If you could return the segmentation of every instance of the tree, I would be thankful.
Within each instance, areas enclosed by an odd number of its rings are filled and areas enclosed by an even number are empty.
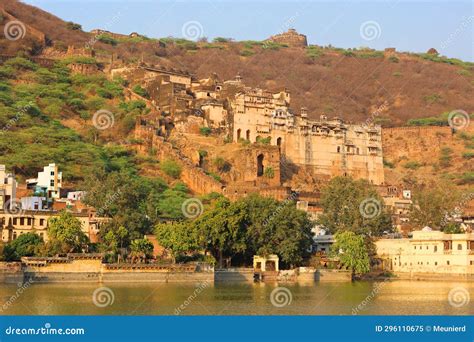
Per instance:
[[[58,242],[61,246],[61,250],[66,253],[77,252],[81,252],[83,248],[89,240],[82,230],[82,223],[70,213],[63,210],[59,217],[54,217],[48,221],[48,236],[53,243]]]
[[[193,252],[199,249],[195,235],[189,223],[183,222],[176,222],[169,224],[158,224],[155,228],[155,232],[157,239],[161,246],[171,251],[174,263],[178,257],[188,253]]]
[[[197,236],[197,240],[204,249],[209,250],[214,257],[219,261],[219,266],[223,267],[224,256],[230,259],[236,254],[245,252],[246,248],[246,228],[248,224],[248,214],[245,205],[242,201],[231,203],[227,199],[217,200],[216,207],[200,216],[194,223],[194,227]]]
[[[129,244],[129,239],[128,241],[129,234],[128,230],[123,226],[116,227],[112,225],[105,225],[105,231],[101,235],[103,236],[102,240],[103,242],[102,244],[106,251],[111,251],[114,255],[118,253],[119,249],[123,248]]]
[[[128,172],[108,172],[100,171],[88,179],[85,186],[87,193],[85,200],[86,203],[96,208],[99,215],[112,218],[111,220],[101,231],[101,236],[103,239],[110,229],[116,232],[121,227],[125,227],[128,232],[128,238],[123,240],[123,247],[128,247],[128,241],[141,238],[143,235],[151,233],[156,222],[158,213],[157,208],[160,202],[164,200],[163,194],[167,187],[166,183],[161,179],[151,179],[143,178]]]
[[[353,273],[362,274],[370,271],[370,262],[369,253],[363,236],[357,235],[353,232],[349,231],[335,233],[335,242],[332,247],[331,250],[332,255],[338,257],[341,263],[351,269]]]
[[[305,212],[296,209],[292,201],[279,202],[273,199],[253,195],[231,203],[225,199],[218,200],[213,208],[207,211],[193,222],[194,229],[199,245],[204,249],[210,251],[222,268],[224,259],[230,261],[237,256],[246,263],[250,263],[253,255],[257,254],[261,255],[278,254],[283,263],[291,266],[300,264],[312,243],[311,222]]]
[[[43,239],[39,235],[32,233],[25,233],[27,234],[22,234],[16,239],[11,242],[4,247],[3,254],[5,261],[19,261],[23,257],[27,257],[36,255],[36,254],[43,244]]]
[[[290,266],[300,264],[306,255],[313,241],[311,231],[313,224],[309,219],[306,213],[295,208],[295,203],[292,201],[279,202],[273,199],[256,196],[250,196],[242,200],[246,205],[250,219],[250,223],[247,232],[247,243],[249,252],[260,255],[277,254],[280,258],[282,262]]]
[[[442,230],[447,226],[448,222],[447,217],[453,212],[460,201],[460,193],[450,184],[445,183],[437,185],[432,184],[429,186],[423,187],[419,187],[414,191],[413,202],[410,212],[410,222],[418,228],[422,228],[426,226],[436,229]]]
[[[136,260],[134,259],[137,258],[141,261],[142,259],[143,261],[152,256],[154,247],[152,243],[148,240],[144,238],[142,239],[137,239],[133,240],[130,246],[131,252],[132,260]]]
[[[349,177],[334,177],[322,191],[321,196],[321,205],[323,209],[323,213],[319,218],[317,222],[331,233],[347,231],[374,236],[378,236],[382,235],[384,231],[393,231],[390,215],[386,211],[383,205],[383,200],[378,194],[373,186],[365,180],[354,180]]]

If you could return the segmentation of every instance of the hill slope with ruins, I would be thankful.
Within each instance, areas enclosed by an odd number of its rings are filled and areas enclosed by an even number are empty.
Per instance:
[[[112,54],[126,62],[141,59],[148,63],[187,70],[200,79],[215,73],[223,80],[232,78],[239,73],[248,86],[274,90],[287,88],[291,94],[294,108],[307,107],[310,117],[317,118],[322,114],[329,116],[338,116],[350,121],[363,121],[375,114],[377,121],[387,126],[402,125],[412,118],[433,117],[459,108],[469,112],[474,112],[474,73],[473,64],[431,53],[404,53],[389,49],[382,51],[363,49],[341,49],[314,45],[306,46],[306,41],[297,34],[298,45],[290,39],[285,45],[285,36],[269,43],[252,41],[234,42],[223,39],[211,43],[203,42],[196,43],[180,39],[151,39],[138,35],[133,36],[112,34],[112,39],[104,39],[104,34],[89,33],[74,29],[62,20],[36,8],[11,0],[4,0],[0,6],[30,27],[43,34],[44,38],[32,42],[28,34],[22,42],[24,48],[33,53],[54,56],[66,52],[69,45],[80,49],[92,44],[102,60],[108,61]],[[19,47],[3,40],[0,44],[0,53],[10,53]]]
[[[6,0],[0,6],[1,12],[0,31],[9,22],[18,20],[25,24],[25,38],[17,41],[1,40],[0,48],[3,65],[21,70],[3,84],[2,92],[14,91],[15,97],[29,91],[48,125],[61,125],[60,133],[51,139],[37,138],[34,128],[17,119],[10,130],[6,109],[2,111],[11,135],[18,137],[16,144],[0,143],[6,161],[17,174],[26,178],[35,172],[34,161],[45,163],[41,158],[61,158],[65,150],[73,152],[65,174],[71,182],[82,181],[83,176],[97,165],[111,170],[134,162],[143,175],[167,177],[156,161],[174,160],[182,170],[181,179],[196,193],[219,192],[233,199],[255,192],[285,200],[295,189],[310,202],[316,199],[320,188],[329,178],[338,175],[349,175],[381,186],[449,180],[461,187],[474,185],[473,159],[474,135],[471,127],[462,132],[453,132],[448,126],[447,113],[461,109],[467,113],[474,113],[474,64],[440,56],[434,52],[419,54],[398,52],[394,50],[344,49],[307,45],[306,37],[291,30],[262,42],[253,41],[237,42],[222,38],[210,43],[171,38],[151,39],[138,34],[124,35],[101,30],[83,32],[77,24],[68,23],[39,9],[11,0]],[[103,109],[112,113],[116,124],[104,130],[98,128],[93,116]],[[49,81],[51,90],[64,100],[59,103],[47,95],[43,88]],[[434,123],[443,127],[404,127],[410,120],[412,124]],[[138,154],[125,158],[123,150],[113,150],[116,145]],[[13,58],[19,51],[35,65]],[[35,149],[38,142],[49,152],[39,153]],[[92,151],[82,164],[77,162],[88,150]],[[61,81],[65,68],[69,70],[67,80]],[[97,145],[108,149],[105,156]]]

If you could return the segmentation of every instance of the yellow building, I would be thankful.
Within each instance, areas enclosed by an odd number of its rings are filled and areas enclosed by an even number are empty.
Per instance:
[[[381,239],[376,241],[377,253],[379,257],[386,260],[391,270],[395,272],[399,272],[451,274],[470,275],[474,274],[474,234],[470,233],[460,234],[446,234],[439,231],[433,231],[426,228],[420,231],[414,231],[412,238],[394,239]]]
[[[47,229],[48,227],[48,223],[51,218],[60,216],[60,212],[56,211],[22,211],[19,213],[12,214],[6,211],[0,210],[0,231],[2,242],[6,243],[14,240],[21,235],[27,233],[35,233],[42,237],[46,242],[48,239]],[[81,222],[82,230],[91,241],[95,243],[101,224],[109,219],[105,218],[101,218],[97,217],[91,213],[73,213],[74,216]]]
[[[238,93],[232,102],[233,118],[233,137],[235,142],[244,139],[253,143],[261,139],[269,139],[271,145],[279,146],[282,153],[287,161],[303,167],[314,174],[329,178],[336,176],[349,175],[357,179],[366,179],[377,185],[384,183],[383,157],[382,150],[381,127],[374,125],[360,125],[348,124],[337,118],[328,120],[323,114],[319,120],[309,119],[306,109],[302,108],[301,113],[297,116],[289,109],[290,99],[290,94],[286,91],[274,93],[259,89],[245,88]]]

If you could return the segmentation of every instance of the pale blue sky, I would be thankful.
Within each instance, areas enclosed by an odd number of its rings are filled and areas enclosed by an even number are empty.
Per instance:
[[[237,40],[262,40],[277,32],[286,31],[289,26],[308,36],[309,44],[330,45],[344,48],[366,46],[378,49],[389,47],[395,47],[400,51],[424,52],[433,47],[444,55],[474,62],[474,4],[473,0],[455,1],[440,0],[422,1],[390,0],[362,1],[299,1],[295,0],[277,1],[265,0],[253,1],[211,0],[192,1],[182,0],[178,1],[148,0],[135,1],[99,0],[24,0],[64,19],[82,24],[85,30],[101,28],[120,33],[129,33],[135,31],[150,37],[183,37],[183,26],[190,22],[205,36],[211,39],[217,36],[231,37]],[[364,40],[361,27],[367,27]]]

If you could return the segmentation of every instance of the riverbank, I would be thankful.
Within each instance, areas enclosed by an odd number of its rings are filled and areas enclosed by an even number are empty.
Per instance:
[[[291,270],[270,271],[264,272],[256,271],[252,268],[238,268],[216,269],[211,265],[204,263],[170,264],[104,264],[100,255],[85,255],[71,254],[66,257],[44,258],[23,258],[22,262],[8,263],[0,263],[0,283],[16,283],[24,281],[39,283],[74,282],[90,282],[94,283],[111,282],[141,282],[176,283],[195,283],[199,282],[216,283],[239,283],[270,282],[289,283],[296,282],[303,283],[326,282],[349,282],[353,279],[351,273],[347,271],[336,270],[316,269],[308,267],[301,267]]]

